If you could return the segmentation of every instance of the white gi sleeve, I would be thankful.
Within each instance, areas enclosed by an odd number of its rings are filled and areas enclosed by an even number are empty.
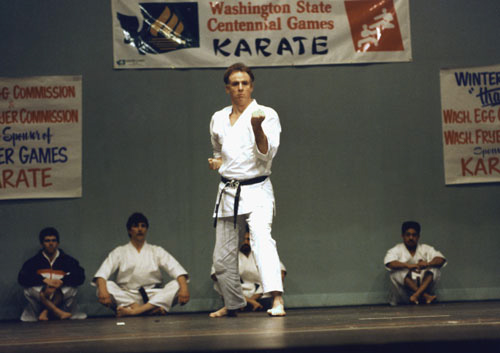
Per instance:
[[[256,156],[260,159],[266,161],[270,161],[276,156],[280,142],[281,127],[278,115],[274,109],[267,107],[262,106],[258,106],[265,114],[265,118],[262,124],[262,128],[267,138],[268,142],[268,151],[266,155],[260,152],[256,144],[254,148]]]
[[[217,132],[215,130],[215,124],[216,126],[215,119],[215,115],[218,113],[215,113],[212,117],[210,125],[210,130],[211,140],[213,151],[213,157],[216,158],[222,158],[221,152],[222,146],[221,142],[219,141],[219,137]]]
[[[393,271],[388,267],[387,268],[387,264],[393,261],[401,261],[401,253],[399,245],[397,245],[392,248],[388,250],[384,258],[384,264],[385,268],[389,271]]]

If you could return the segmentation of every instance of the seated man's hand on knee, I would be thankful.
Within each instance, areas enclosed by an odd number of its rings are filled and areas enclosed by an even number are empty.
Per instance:
[[[190,298],[190,295],[188,290],[184,290],[180,289],[178,293],[178,303],[181,305],[183,305],[189,302]]]
[[[106,306],[111,306],[113,302],[112,301],[111,295],[109,293],[105,293],[99,292],[98,299],[98,301],[102,304]]]

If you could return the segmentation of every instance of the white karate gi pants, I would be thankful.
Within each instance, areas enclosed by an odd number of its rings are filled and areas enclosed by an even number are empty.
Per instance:
[[[394,306],[400,304],[410,304],[409,298],[411,295],[406,288],[404,283],[405,279],[408,274],[408,270],[399,270],[397,271],[393,271],[390,273],[391,287],[390,299],[389,300],[390,305]],[[412,273],[412,278],[415,282],[416,277],[420,277],[420,284],[423,279],[425,272],[431,272],[433,275],[433,279],[432,283],[428,286],[427,292],[434,293],[435,288],[440,278],[441,272],[439,268],[430,268],[421,272],[420,274],[416,273]]]
[[[175,303],[175,299],[180,288],[177,280],[171,280],[162,288],[144,288],[149,298],[149,303],[155,306],[163,308],[167,313]],[[131,290],[122,288],[112,281],[106,281],[108,291],[113,298],[117,306],[128,306],[134,303],[141,305],[144,304],[143,299],[138,290]]]
[[[230,310],[235,310],[246,306],[246,302],[242,291],[238,266],[238,252],[244,237],[247,222],[250,230],[250,242],[261,277],[264,294],[273,291],[283,292],[280,262],[275,242],[271,235],[273,211],[272,202],[257,208],[249,214],[239,215],[234,229],[234,217],[222,217],[217,219],[216,234],[216,242],[213,257],[213,261],[215,272],[224,301],[225,307]]]

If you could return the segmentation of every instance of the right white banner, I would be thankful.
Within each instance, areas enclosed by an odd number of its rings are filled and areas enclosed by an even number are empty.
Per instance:
[[[481,183],[496,182],[500,181],[500,64],[495,66],[454,69],[444,69],[440,71],[443,143],[445,178],[445,184]]]

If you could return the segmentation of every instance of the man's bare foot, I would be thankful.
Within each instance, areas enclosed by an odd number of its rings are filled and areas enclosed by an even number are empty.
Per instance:
[[[267,310],[267,312],[270,316],[275,317],[286,316],[286,311],[285,313],[284,305],[280,303],[274,306],[271,309]]]
[[[222,307],[222,308],[216,311],[209,314],[210,317],[212,318],[216,318],[223,317],[228,315],[228,311],[226,307]]]
[[[418,304],[417,305],[419,304],[418,297],[419,296],[412,295],[409,299],[410,302],[414,304]]]
[[[167,313],[167,312],[164,308],[160,307],[157,307],[152,310],[148,312],[148,315],[153,315],[151,316],[158,315],[166,315]]]
[[[48,321],[49,319],[48,314],[48,310],[44,309],[46,310],[43,310],[40,314],[38,318],[39,321]]]
[[[266,312],[271,316],[285,316],[286,314],[284,307],[284,303],[283,299],[281,295],[275,295],[273,301],[273,307]]]
[[[431,304],[435,299],[436,301],[437,297],[436,295],[424,294],[424,297],[426,301],[426,304]]]
[[[61,320],[65,320],[71,318],[72,314],[68,312],[61,310],[55,313],[57,317]]]
[[[251,303],[252,309],[252,311],[259,311],[264,309],[263,305],[257,302],[255,303]],[[244,308],[239,309],[242,310],[244,310]]]
[[[116,312],[116,316],[118,317],[131,316],[135,316],[136,314],[132,306],[126,306],[128,307],[122,306],[118,306]]]

